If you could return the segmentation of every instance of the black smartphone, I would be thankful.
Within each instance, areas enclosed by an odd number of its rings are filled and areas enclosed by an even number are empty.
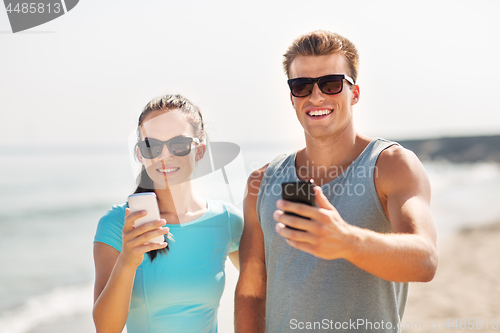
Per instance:
[[[317,186],[310,180],[308,181],[285,182],[281,184],[282,194],[282,199],[294,202],[306,204],[312,206],[316,206],[314,194],[314,186]],[[285,214],[293,215],[307,219],[309,218],[301,216],[297,214],[285,211]],[[296,228],[286,226],[289,228],[296,230],[301,230]]]

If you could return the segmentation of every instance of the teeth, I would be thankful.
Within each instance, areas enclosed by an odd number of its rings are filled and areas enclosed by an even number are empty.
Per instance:
[[[309,115],[314,116],[320,116],[329,114],[333,111],[332,110],[328,110],[324,109],[326,110],[317,110],[308,112]]]
[[[166,173],[175,171],[179,169],[180,168],[173,168],[169,169],[157,169],[161,172],[162,172]]]

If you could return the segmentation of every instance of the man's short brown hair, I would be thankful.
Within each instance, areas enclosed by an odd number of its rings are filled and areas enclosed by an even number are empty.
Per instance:
[[[349,74],[348,72],[347,74],[356,82],[359,63],[359,59],[357,50],[353,43],[341,35],[327,31],[322,30],[318,30],[313,32],[303,35],[294,40],[292,44],[284,55],[283,65],[287,77],[290,78],[290,67],[292,62],[296,56],[314,56],[327,55],[335,53],[339,53],[343,54],[347,62]]]

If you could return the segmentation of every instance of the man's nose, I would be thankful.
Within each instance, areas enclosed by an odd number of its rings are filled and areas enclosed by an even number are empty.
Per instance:
[[[312,90],[310,97],[310,100],[313,102],[319,102],[323,100],[324,100],[324,95],[322,91],[321,91],[319,87],[318,82],[314,82]]]

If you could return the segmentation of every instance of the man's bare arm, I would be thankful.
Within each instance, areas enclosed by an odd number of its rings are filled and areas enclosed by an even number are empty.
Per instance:
[[[244,217],[245,223],[239,249],[240,273],[235,293],[235,333],[258,333],[265,332],[265,309],[267,276],[265,264],[264,241],[262,230],[258,221],[256,206],[257,196],[261,181],[267,166],[253,172],[250,176],[247,183],[247,194],[244,200]]]
[[[278,223],[277,232],[285,238],[290,245],[324,259],[344,258],[360,268],[383,279],[401,282],[417,281],[424,282],[432,280],[437,268],[436,230],[430,212],[430,185],[424,169],[417,157],[412,152],[400,147],[391,147],[381,154],[377,163],[378,176],[375,180],[377,191],[393,228],[393,234],[383,234],[351,225],[344,221],[337,211],[328,201],[319,188],[316,187],[318,208],[281,201],[278,201],[278,209],[295,212],[300,215],[310,217],[315,223],[296,217],[285,215],[280,211],[275,212],[275,219],[290,226],[305,230],[305,232],[291,230]]]

